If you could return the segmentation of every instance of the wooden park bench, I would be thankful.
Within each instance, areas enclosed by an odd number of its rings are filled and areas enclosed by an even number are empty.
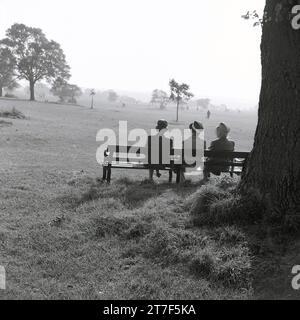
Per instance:
[[[226,151],[215,151],[205,150],[204,154],[205,158],[204,164],[210,164],[208,165],[213,166],[224,167],[224,169],[220,171],[224,173],[229,173],[232,178],[234,174],[239,175],[240,176],[245,166],[250,153],[248,152],[240,152],[232,151],[234,152]],[[221,159],[223,160],[218,160]]]
[[[176,149],[172,149],[169,161],[165,164],[152,164],[147,161],[148,150],[144,147],[121,146],[117,145],[118,146],[109,146],[104,154],[103,171],[103,180],[109,182],[110,184],[112,169],[124,169],[145,170],[154,169],[152,170],[169,171],[169,181],[171,184],[174,172],[176,176],[176,183],[180,183],[181,172],[187,167],[192,167],[185,164],[178,164],[178,160],[182,157],[182,150]],[[249,152],[230,152],[226,151],[218,152],[205,150],[204,155],[204,164],[209,163],[210,165],[223,166],[224,168],[223,172],[228,173],[232,176],[235,174],[240,175],[249,155]],[[226,161],[217,159],[226,159]],[[207,160],[212,158],[214,160]]]

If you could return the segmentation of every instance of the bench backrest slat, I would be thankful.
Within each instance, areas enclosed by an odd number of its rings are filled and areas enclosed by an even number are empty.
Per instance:
[[[141,147],[127,146],[123,146],[118,145],[114,146],[108,146],[109,156],[111,160],[118,162],[126,162],[144,160],[147,153],[146,148]]]
[[[148,153],[149,151],[147,147],[125,146],[115,145],[117,146],[109,146],[108,149],[110,153],[110,159],[117,162],[129,162],[134,160],[134,162],[139,161],[148,161]],[[249,157],[249,152],[236,152],[220,151],[216,151],[204,150],[204,157],[213,158],[214,163],[220,165],[230,165],[240,167],[244,166],[244,161],[239,163],[233,162],[234,158],[245,160]],[[182,156],[183,150],[181,149],[172,149],[170,153],[170,163],[174,165],[174,160],[179,161]],[[229,160],[224,162],[224,158]],[[220,161],[216,160],[220,157]]]
[[[220,158],[236,158],[247,159],[249,155],[249,152],[238,152],[220,151],[215,151],[205,150],[204,155],[205,157]]]

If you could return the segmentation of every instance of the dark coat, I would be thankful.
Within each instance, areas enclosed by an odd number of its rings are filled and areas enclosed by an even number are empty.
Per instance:
[[[157,165],[158,169],[160,165],[167,164],[165,160],[166,158],[169,162],[170,160],[171,151],[173,148],[173,140],[171,139],[166,138],[165,136],[160,133],[156,135],[152,136],[148,136],[148,163],[153,165]]]
[[[235,142],[231,141],[226,138],[221,138],[212,142],[210,147],[209,148],[210,151],[228,151],[233,152],[235,148]],[[212,162],[217,161],[228,161],[231,159],[225,158],[209,158],[206,166],[206,170],[216,175],[220,175],[221,173],[225,171],[225,172],[229,170],[229,166],[213,165]]]
[[[226,138],[221,138],[212,142],[210,147],[209,150],[212,151],[229,151],[233,152],[235,148],[235,143],[234,141],[230,141]]]

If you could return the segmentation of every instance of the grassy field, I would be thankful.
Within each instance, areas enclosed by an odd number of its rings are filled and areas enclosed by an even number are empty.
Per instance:
[[[0,119],[0,142],[0,265],[5,266],[7,274],[7,290],[0,292],[0,299],[228,299],[287,298],[295,295],[290,288],[289,261],[294,261],[293,251],[289,251],[284,262],[280,261],[282,253],[273,254],[275,249],[253,237],[247,229],[236,226],[196,226],[191,216],[191,209],[204,189],[195,182],[179,186],[166,183],[167,179],[165,175],[153,184],[146,181],[147,171],[114,171],[112,184],[108,186],[97,180],[101,175],[101,169],[96,160],[96,132],[102,128],[118,128],[118,120],[129,120],[129,128],[153,128],[158,118],[166,118],[171,124],[171,128],[176,127],[174,110],[160,111],[144,107],[134,106],[123,109],[108,105],[93,110],[83,107],[0,99],[0,110],[9,110],[14,107],[25,115],[26,119]],[[193,120],[202,121],[205,125],[207,142],[214,139],[214,129],[221,120],[231,126],[231,138],[236,141],[236,149],[240,151],[251,151],[256,123],[256,114],[234,112],[213,114],[209,121],[200,113],[189,111],[181,115],[180,126],[185,127]],[[225,179],[215,179],[208,188],[221,192],[234,182]],[[263,255],[254,256],[253,251],[255,245]],[[263,252],[267,247],[271,254]]]

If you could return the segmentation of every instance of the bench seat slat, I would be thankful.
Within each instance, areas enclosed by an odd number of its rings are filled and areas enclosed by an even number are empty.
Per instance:
[[[147,164],[149,150],[147,147],[143,147],[121,146],[117,145],[115,146],[109,146],[105,153],[105,157],[102,164],[103,168],[104,180],[107,175],[107,181],[110,181],[111,172],[111,168],[120,169],[156,169],[169,171],[170,176],[172,180],[172,174],[171,170],[177,174],[177,178],[176,182],[180,182],[180,172],[185,168],[195,168],[195,166],[186,164],[182,164],[183,153],[183,149],[172,149],[167,163],[163,164]],[[212,167],[217,166],[223,167],[222,172],[227,173],[240,175],[247,160],[250,153],[248,152],[239,152],[217,151],[204,150],[204,158],[202,158],[203,168],[205,164],[207,164]]]

